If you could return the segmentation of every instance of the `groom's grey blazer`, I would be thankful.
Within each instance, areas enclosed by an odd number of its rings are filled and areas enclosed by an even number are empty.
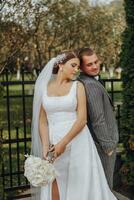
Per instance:
[[[116,148],[118,141],[119,138],[117,126],[115,117],[112,104],[111,99],[109,95],[101,83],[93,77],[91,77],[83,73],[81,73],[79,78],[77,79],[80,81],[84,84],[86,92],[87,100],[87,111],[88,109],[87,116],[87,124],[89,128],[96,145],[99,154],[102,162],[107,180],[111,189],[112,189],[113,183],[113,175],[115,162],[116,154]],[[111,157],[106,154],[111,151],[112,149],[114,152]]]

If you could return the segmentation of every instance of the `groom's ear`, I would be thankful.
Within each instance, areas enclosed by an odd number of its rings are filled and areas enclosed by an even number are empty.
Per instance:
[[[101,65],[102,64],[102,60],[99,59],[99,64]]]
[[[104,63],[102,61],[99,57],[99,63],[100,65]]]

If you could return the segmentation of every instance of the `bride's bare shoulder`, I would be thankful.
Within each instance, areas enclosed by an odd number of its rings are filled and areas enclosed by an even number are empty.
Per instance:
[[[79,91],[80,90],[82,90],[80,89],[85,90],[83,83],[81,81],[77,81]]]
[[[55,81],[54,80],[50,80],[48,83],[48,86],[55,84]]]

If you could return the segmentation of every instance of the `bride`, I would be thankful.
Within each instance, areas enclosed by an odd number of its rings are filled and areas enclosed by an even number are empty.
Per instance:
[[[108,186],[100,160],[94,143],[86,123],[86,97],[84,87],[79,81],[72,81],[79,68],[80,62],[75,53],[70,51],[67,51],[62,53],[55,58],[51,59],[41,72],[35,84],[35,89],[33,107],[32,132],[32,154],[48,160],[48,150],[53,154],[53,163],[56,170],[56,178],[53,183],[45,187],[37,188],[33,188],[33,199],[40,200],[116,200],[115,196],[112,193]],[[52,145],[50,149],[50,144]]]

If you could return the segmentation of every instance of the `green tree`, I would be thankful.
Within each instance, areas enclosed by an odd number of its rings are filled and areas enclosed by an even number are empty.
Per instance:
[[[3,141],[1,136],[1,132],[0,135],[0,172],[2,172],[3,156],[2,147],[2,143]],[[4,187],[3,189],[4,185],[3,187],[2,177],[0,180],[0,191],[1,195],[0,196],[0,200],[2,200],[2,199],[4,195]],[[0,129],[0,131],[1,131],[1,130]]]
[[[132,0],[125,0],[124,3],[125,4],[126,18],[127,26],[124,32],[123,37],[123,44],[122,49],[121,58],[120,62],[123,69],[122,75],[123,85],[123,96],[122,117],[122,140],[126,149],[125,161],[123,166],[121,170],[126,176],[123,175],[123,181],[128,184],[132,186],[134,183],[134,47],[133,43],[134,39],[134,1]]]
[[[54,56],[60,51],[66,49],[74,49],[86,46],[92,46],[103,59],[102,62],[108,66],[112,65],[117,66],[118,62],[118,56],[120,52],[122,42],[121,41],[121,33],[123,32],[125,24],[124,16],[124,12],[121,0],[110,5],[99,7],[92,7],[87,4],[86,0],[81,0],[79,4],[74,4],[67,0],[40,0],[33,4],[31,0],[4,0],[0,10],[0,23],[1,27],[0,34],[0,55],[1,59],[0,64],[0,69],[4,66],[11,66],[9,62],[16,63],[18,58],[23,62],[25,57],[28,57],[30,63],[34,64],[35,67],[44,65],[50,57]]]

